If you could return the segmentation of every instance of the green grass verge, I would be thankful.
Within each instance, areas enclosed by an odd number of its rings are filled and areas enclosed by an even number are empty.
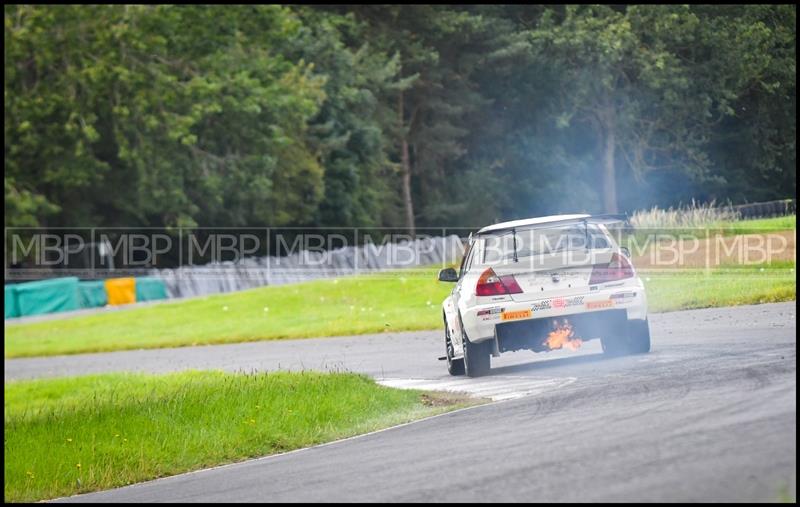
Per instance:
[[[796,300],[796,290],[795,263],[787,262],[776,262],[766,265],[725,267],[708,271],[698,269],[669,273],[641,275],[647,291],[649,312],[660,312],[686,309],[755,304]]]
[[[455,396],[381,387],[365,376],[341,373],[310,373],[228,374],[220,372],[188,372],[168,375],[110,374],[68,378],[7,382],[4,389],[5,403],[4,453],[6,502],[32,501],[121,486],[140,481],[313,445],[383,428],[475,403]]]
[[[775,232],[796,229],[796,215],[761,219],[744,220],[719,224],[716,228],[725,234],[731,235]]]
[[[731,234],[741,234],[754,232],[763,233],[787,230],[796,228],[796,215],[790,215],[768,218],[734,220],[730,218],[725,217],[726,213],[673,213],[656,210],[655,215],[647,212],[643,214],[631,216],[631,221],[636,228],[672,230],[681,229],[688,230],[709,229],[712,233]]]
[[[615,236],[620,243],[627,246],[633,251],[637,245],[644,245],[648,244],[648,238],[653,239],[663,235],[665,240],[672,237],[692,237],[700,239],[712,238],[718,235],[725,236],[730,236],[746,234],[765,234],[790,230],[796,230],[796,215],[779,217],[733,221],[722,221],[712,222],[701,227],[683,227],[663,226],[634,229],[633,233]]]
[[[436,280],[437,269],[392,274],[388,273],[322,280],[293,285],[268,287],[104,314],[27,324],[6,325],[5,357],[16,357],[108,351],[126,349],[229,343],[246,341],[284,339],[430,329],[441,322],[441,302],[453,286]]]
[[[10,358],[148,348],[376,333],[387,331],[405,331],[435,329],[441,326],[441,303],[453,286],[436,280],[436,269],[429,269],[330,279],[286,286],[266,287],[239,292],[96,315],[26,324],[12,324],[5,327],[5,357]],[[645,279],[651,312],[727,305],[796,300],[794,263],[777,264],[731,269],[695,270],[649,275],[649,280]]]

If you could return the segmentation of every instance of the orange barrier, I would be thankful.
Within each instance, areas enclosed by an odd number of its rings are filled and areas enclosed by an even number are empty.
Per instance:
[[[119,305],[132,303],[136,302],[135,278],[117,278],[115,279],[109,279],[105,280],[105,287],[107,295],[107,301],[109,305]]]

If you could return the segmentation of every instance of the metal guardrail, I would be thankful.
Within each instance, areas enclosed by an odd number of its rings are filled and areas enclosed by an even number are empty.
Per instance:
[[[456,262],[463,253],[463,243],[456,234],[442,237],[420,238],[404,244],[390,243],[379,246],[350,246],[323,253],[302,251],[285,257],[249,257],[236,263],[224,262],[152,270],[149,275],[164,280],[170,298],[179,298],[238,291],[268,285],[278,285],[351,275],[414,267],[419,267]]]
[[[772,201],[728,206],[722,207],[738,213],[740,217],[745,219],[756,218],[764,218],[791,215],[796,213],[796,199],[785,199]]]

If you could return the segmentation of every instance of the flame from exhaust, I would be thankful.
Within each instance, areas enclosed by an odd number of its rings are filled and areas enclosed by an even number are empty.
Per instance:
[[[562,324],[555,321],[553,322],[554,330],[549,333],[545,342],[550,349],[553,350],[560,349],[565,347],[575,351],[582,345],[582,340],[579,338],[574,336],[574,329],[567,319],[563,319]]]

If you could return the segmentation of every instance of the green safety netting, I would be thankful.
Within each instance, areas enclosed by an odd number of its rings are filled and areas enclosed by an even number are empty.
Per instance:
[[[17,297],[15,287],[15,285],[5,285],[4,307],[5,309],[5,318],[11,318],[19,316],[19,311],[17,301]]]
[[[137,278],[135,280],[136,302],[164,299],[168,298],[165,282],[159,278],[147,277]]]
[[[14,288],[17,296],[17,305],[20,316],[36,315],[57,312],[76,310],[80,308],[78,281],[78,277],[66,277],[54,279],[16,284]]]
[[[100,280],[101,281],[89,281],[79,282],[78,286],[79,294],[79,300],[81,308],[104,307],[107,303],[107,293],[105,287],[104,281]]]

